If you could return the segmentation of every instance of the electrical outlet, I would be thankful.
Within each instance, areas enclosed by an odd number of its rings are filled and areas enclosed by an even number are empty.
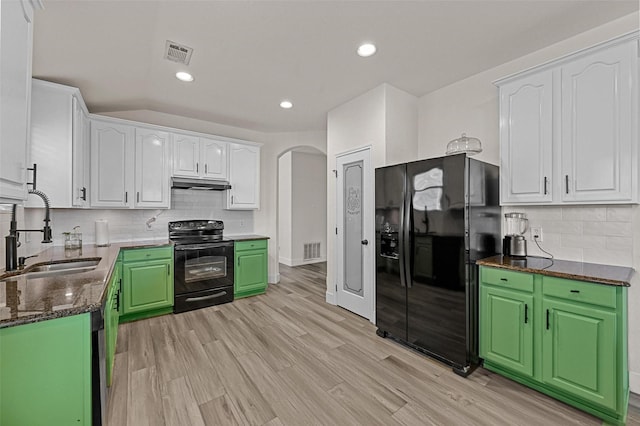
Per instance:
[[[543,232],[542,227],[532,227],[530,228],[531,234],[531,239],[534,241],[543,242]]]

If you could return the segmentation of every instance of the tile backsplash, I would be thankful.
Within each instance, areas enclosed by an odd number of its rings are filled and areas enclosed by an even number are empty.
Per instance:
[[[552,254],[559,259],[633,267],[634,216],[636,207],[629,205],[591,205],[587,206],[565,206],[561,207],[549,206],[503,207],[503,213],[512,212],[525,212],[529,221],[529,227],[542,227],[543,241],[539,243],[541,248]],[[535,256],[549,256],[541,251],[531,237],[531,232],[526,232],[528,254]]]
[[[71,230],[78,225],[83,235],[83,243],[90,244],[95,242],[95,220],[105,218],[108,222],[110,242],[166,239],[168,235],[168,222],[178,220],[201,219],[215,219],[224,220],[225,234],[250,234],[254,232],[254,211],[236,211],[224,210],[225,191],[198,191],[173,189],[172,194],[172,204],[170,209],[51,209],[51,226],[53,230],[54,245],[63,245],[63,232]],[[18,228],[38,229],[43,227],[44,208],[18,208]],[[19,255],[27,255],[36,253],[50,247],[50,244],[41,244],[42,235],[35,233],[22,233],[20,239],[23,244],[19,249]],[[11,211],[10,205],[1,205],[0,210],[0,235],[4,236],[8,234]],[[4,268],[5,258],[5,246],[1,244],[0,270]],[[151,221],[148,227],[146,222]]]

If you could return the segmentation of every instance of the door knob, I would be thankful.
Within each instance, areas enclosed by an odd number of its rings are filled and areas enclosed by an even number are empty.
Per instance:
[[[361,243],[363,245],[368,245],[368,240],[366,239],[364,240],[362,240]]]

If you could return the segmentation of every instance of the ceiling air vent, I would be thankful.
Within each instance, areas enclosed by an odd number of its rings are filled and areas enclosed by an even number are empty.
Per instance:
[[[189,64],[193,49],[189,47],[167,40],[165,48],[165,59],[180,63],[187,65]]]

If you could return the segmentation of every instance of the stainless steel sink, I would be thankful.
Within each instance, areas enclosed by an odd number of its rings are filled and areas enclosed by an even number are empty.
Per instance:
[[[93,258],[91,259],[81,259],[74,261],[62,261],[39,265],[28,268],[24,273],[20,275],[28,279],[31,278],[39,278],[48,276],[72,274],[86,272],[95,269],[100,262],[101,258]]]

